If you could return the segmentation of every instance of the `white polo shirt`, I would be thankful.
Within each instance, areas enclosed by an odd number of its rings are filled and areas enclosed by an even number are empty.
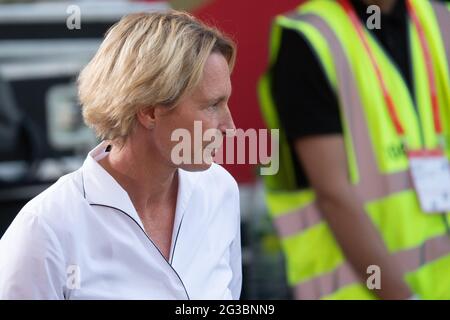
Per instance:
[[[90,152],[80,169],[59,179],[55,184],[33,199],[21,210],[0,241],[0,299],[239,299],[242,281],[241,262],[239,192],[236,182],[228,172],[216,163],[204,172],[189,172],[178,169],[179,185],[170,256],[169,260],[165,259],[145,231],[142,223],[127,193],[96,161],[106,156],[106,144],[102,143]]]

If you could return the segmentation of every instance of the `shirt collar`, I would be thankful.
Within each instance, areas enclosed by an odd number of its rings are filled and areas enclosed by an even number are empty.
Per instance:
[[[128,194],[120,185],[98,162],[108,154],[107,148],[109,144],[102,142],[89,153],[86,158],[82,167],[83,187],[84,196],[90,205],[95,205],[113,208],[121,211],[128,215],[132,218],[143,228],[142,222],[137,212],[134,207]],[[178,225],[180,223],[192,194],[193,188],[197,179],[197,175],[178,168],[178,188],[176,210],[174,225]]]

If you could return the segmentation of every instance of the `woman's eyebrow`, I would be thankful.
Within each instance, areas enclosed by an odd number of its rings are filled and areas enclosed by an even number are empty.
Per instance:
[[[217,104],[227,100],[227,97],[225,96],[220,96],[222,97],[214,98],[210,100],[209,101],[210,104]]]

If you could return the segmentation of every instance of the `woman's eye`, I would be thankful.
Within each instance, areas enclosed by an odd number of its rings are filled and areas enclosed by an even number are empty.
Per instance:
[[[214,110],[218,108],[220,106],[217,104],[213,105],[212,105],[208,107],[209,109]]]

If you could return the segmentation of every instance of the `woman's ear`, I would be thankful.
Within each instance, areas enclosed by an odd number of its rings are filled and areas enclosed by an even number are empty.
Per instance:
[[[137,118],[140,124],[144,127],[148,129],[153,129],[155,125],[155,107],[145,107],[140,109],[137,113]]]

